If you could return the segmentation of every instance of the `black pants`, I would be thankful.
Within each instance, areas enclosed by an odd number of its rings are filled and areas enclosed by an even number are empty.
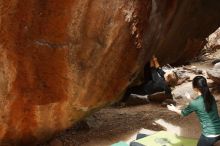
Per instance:
[[[137,86],[129,87],[126,91],[123,98],[122,97],[122,102],[126,102],[126,101],[129,97],[130,94],[146,95],[150,95],[154,93],[159,92],[165,91],[168,96],[171,96],[171,94],[172,93],[168,92],[168,95],[165,89],[164,88],[164,83],[159,81],[158,82],[150,81],[149,82],[141,84],[142,85]],[[169,91],[171,91],[170,89]]]
[[[126,94],[128,95],[133,94],[144,95],[148,95],[152,94],[156,92],[164,91],[163,84],[162,82],[162,86],[160,83],[156,83],[152,81],[149,81],[149,82],[141,84],[142,85],[137,86],[129,87],[127,90]]]
[[[199,141],[198,142],[197,146],[213,146],[215,142],[218,142],[216,141],[220,140],[220,136],[216,137],[211,138],[213,137],[207,137],[202,134],[200,137]]]
[[[145,73],[147,76],[145,77],[145,81],[141,85],[130,87],[126,90],[126,92],[123,97],[122,100],[124,102],[128,99],[130,94],[147,95],[149,95],[158,92],[165,91],[166,94],[170,96],[171,96],[171,90],[169,86],[167,85],[165,80],[164,77],[165,72],[161,69],[157,68],[149,68],[149,70],[145,69],[146,70],[149,72]],[[148,75],[150,80],[146,80],[146,79]]]

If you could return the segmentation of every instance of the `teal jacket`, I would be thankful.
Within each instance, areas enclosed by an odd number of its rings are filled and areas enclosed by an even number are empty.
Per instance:
[[[195,112],[199,119],[201,126],[202,130],[202,134],[206,136],[211,135],[219,135],[220,133],[220,119],[217,108],[216,102],[213,103],[211,109],[212,110],[208,113],[206,112],[205,107],[204,100],[203,96],[199,96],[194,100],[192,100],[186,108],[181,111],[181,114],[184,116],[186,116],[193,112]]]

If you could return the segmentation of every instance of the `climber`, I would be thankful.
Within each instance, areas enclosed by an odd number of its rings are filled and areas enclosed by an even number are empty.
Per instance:
[[[162,92],[164,91],[168,98],[172,98],[170,85],[171,86],[173,86],[177,84],[178,78],[177,74],[174,71],[170,70],[165,71],[161,69],[157,59],[153,54],[152,60],[151,58],[150,64],[147,64],[144,68],[144,77],[145,75],[144,81],[141,85],[130,87],[127,89],[122,100],[122,102],[124,102],[128,99],[131,94],[134,95],[136,95],[136,97],[143,98],[147,97],[147,96],[157,92]]]

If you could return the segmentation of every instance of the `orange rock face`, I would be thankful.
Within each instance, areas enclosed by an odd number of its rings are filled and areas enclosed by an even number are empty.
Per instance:
[[[163,2],[155,0],[110,0],[21,0],[0,0],[0,141],[2,145],[32,145],[49,138],[58,132],[70,126],[93,110],[109,103],[113,102],[119,98],[123,91],[150,57],[154,53],[158,55],[163,62],[175,62],[183,58],[192,57],[200,48],[205,37],[217,28],[220,20],[218,15],[220,10],[219,6],[220,2],[216,0],[207,1],[203,0],[195,0],[197,1],[186,0],[182,2],[175,0],[164,0]]]

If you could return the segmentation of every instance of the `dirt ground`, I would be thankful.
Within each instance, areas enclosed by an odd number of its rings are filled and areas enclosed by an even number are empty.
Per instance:
[[[129,106],[121,107],[119,106],[115,107],[111,106],[104,108],[90,116],[86,120],[90,128],[79,128],[77,131],[75,128],[66,130],[51,141],[48,145],[81,146],[106,146],[110,145],[119,141],[126,141],[128,142],[134,140],[137,133],[144,128],[153,131],[167,130],[182,136],[189,137],[198,138],[200,135],[200,126],[198,120],[194,113],[187,117],[182,117],[172,112],[168,111],[166,107],[162,107],[159,103],[150,103],[145,105]],[[206,71],[205,70],[212,67],[211,62],[216,58],[220,58],[220,50],[216,50],[218,51],[210,55],[208,60],[205,61],[195,62],[188,66],[195,66],[199,69]],[[183,93],[185,88],[191,88],[191,81],[175,87],[175,91],[176,90],[180,89]],[[220,112],[220,94],[215,94],[219,110]]]

